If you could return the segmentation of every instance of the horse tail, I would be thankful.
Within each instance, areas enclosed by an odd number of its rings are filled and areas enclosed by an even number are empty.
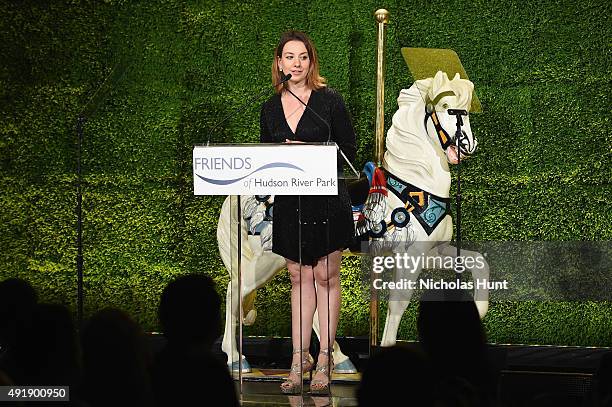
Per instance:
[[[255,307],[254,308],[255,303],[256,295],[257,290],[253,290],[253,291],[244,297],[243,304],[243,323],[246,327],[252,325],[255,321],[257,313]]]

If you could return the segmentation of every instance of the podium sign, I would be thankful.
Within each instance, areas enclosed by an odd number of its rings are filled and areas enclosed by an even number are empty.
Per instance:
[[[194,195],[338,195],[337,148],[335,144],[295,144],[267,144],[195,146],[193,150]]]

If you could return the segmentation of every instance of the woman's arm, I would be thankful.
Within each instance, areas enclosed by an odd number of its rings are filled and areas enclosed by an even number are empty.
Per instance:
[[[355,159],[356,151],[356,137],[351,118],[347,110],[342,97],[339,93],[332,91],[333,99],[332,103],[331,116],[332,140],[336,142],[341,150],[351,162]]]

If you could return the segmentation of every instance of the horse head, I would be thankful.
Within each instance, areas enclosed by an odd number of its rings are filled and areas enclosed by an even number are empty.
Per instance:
[[[429,126],[429,120],[435,131],[427,131],[434,139],[438,141],[438,145],[445,153],[448,162],[452,164],[458,164],[457,149],[458,143],[462,160],[469,157],[476,151],[477,141],[471,130],[468,113],[471,103],[474,86],[472,82],[461,78],[458,72],[451,81],[445,72],[438,71],[433,78],[417,81],[417,86],[424,97],[425,107],[425,125]],[[459,137],[459,143],[456,142]]]
[[[446,73],[439,71],[434,77],[416,81],[410,88],[401,90],[398,100],[398,109],[392,118],[392,125],[387,133],[383,167],[403,180],[440,196],[447,197],[451,181],[449,165],[458,163],[456,144],[460,145],[461,159],[467,158],[476,151],[477,142],[471,131],[468,113],[472,98],[473,85],[469,80],[461,79],[458,74],[450,81]]]

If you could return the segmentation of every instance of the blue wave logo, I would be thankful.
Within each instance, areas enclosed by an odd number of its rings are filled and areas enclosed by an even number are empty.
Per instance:
[[[198,174],[195,175],[206,182],[217,185],[229,185],[233,183],[237,182],[246,178],[257,172],[267,169],[272,168],[285,168],[294,169],[303,172],[305,171],[299,167],[289,163],[277,162],[275,163],[270,163],[262,166],[256,169],[250,173],[244,176],[238,178],[226,180],[221,180],[204,177]]]

